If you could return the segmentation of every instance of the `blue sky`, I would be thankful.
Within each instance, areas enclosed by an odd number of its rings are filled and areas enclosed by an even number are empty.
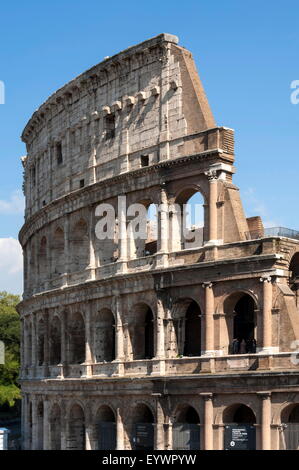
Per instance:
[[[56,89],[105,57],[162,32],[168,32],[179,36],[181,45],[192,51],[211,106],[218,124],[235,128],[237,172],[233,180],[240,188],[247,216],[261,215],[268,226],[281,225],[299,230],[297,210],[299,192],[298,171],[299,105],[290,104],[291,82],[299,79],[298,53],[299,49],[299,35],[298,22],[299,4],[295,1],[256,1],[244,2],[232,0],[196,1],[120,1],[106,2],[91,0],[13,1],[1,2],[0,55],[0,80],[5,83],[5,104],[0,106],[0,290],[5,289],[21,293],[21,267],[20,254],[14,240],[23,222],[21,189],[22,175],[20,156],[25,155],[25,149],[19,137],[26,122],[34,110]]]

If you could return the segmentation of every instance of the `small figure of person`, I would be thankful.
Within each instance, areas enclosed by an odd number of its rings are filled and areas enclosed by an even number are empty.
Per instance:
[[[232,344],[232,353],[235,354],[239,354],[240,346],[240,342],[238,338],[234,338],[236,339],[233,339]]]
[[[240,354],[246,354],[246,342],[244,338],[243,338],[240,345]]]

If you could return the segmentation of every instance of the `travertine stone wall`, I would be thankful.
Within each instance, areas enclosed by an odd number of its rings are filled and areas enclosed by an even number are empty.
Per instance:
[[[19,236],[24,252],[24,296],[19,308],[22,323],[21,376],[23,398],[22,421],[25,449],[95,449],[107,447],[97,429],[110,429],[110,448],[131,449],[136,445],[136,424],[148,424],[149,448],[176,449],[181,438],[179,426],[189,424],[197,437],[196,448],[223,449],[225,424],[232,423],[240,404],[243,418],[256,426],[256,448],[287,448],[284,423],[299,422],[298,362],[295,349],[299,338],[298,305],[299,241],[281,237],[265,237],[262,222],[256,218],[246,219],[238,189],[234,184],[234,131],[216,125],[190,52],[179,46],[176,36],[162,34],[107,59],[82,74],[56,92],[33,114],[21,135],[27,146],[27,155],[23,158],[26,205],[25,222]],[[147,209],[153,204],[162,206],[154,223],[148,222],[148,240],[134,240],[126,220],[127,211],[134,203],[140,203]],[[194,241],[185,242],[179,227],[183,206],[196,192],[202,196],[204,226],[194,228]],[[116,220],[112,239],[98,240],[95,229],[99,218],[97,209],[101,202],[114,207]],[[246,334],[237,348],[239,329],[242,322],[246,323]]]

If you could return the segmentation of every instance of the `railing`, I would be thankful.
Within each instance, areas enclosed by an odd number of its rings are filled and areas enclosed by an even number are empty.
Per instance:
[[[246,241],[247,240],[253,240],[262,238],[267,237],[284,237],[299,240],[299,231],[294,230],[283,227],[273,227],[269,228],[266,228],[258,230],[245,232]]]
[[[209,356],[187,357],[144,360],[123,361],[108,363],[99,363],[91,364],[91,370],[88,370],[88,365],[84,364],[76,364],[60,366],[40,367],[27,367],[22,370],[22,380],[33,378],[75,378],[88,377],[135,376],[166,375],[166,376],[181,375],[191,375],[210,372],[210,365],[215,373],[221,373],[229,371],[247,371],[260,369],[287,370],[291,369],[298,370],[298,354],[294,352],[263,353],[259,353],[233,354],[220,355],[215,357]]]

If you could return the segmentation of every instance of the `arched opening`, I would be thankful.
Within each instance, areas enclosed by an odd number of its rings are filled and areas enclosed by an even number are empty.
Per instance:
[[[295,294],[297,308],[299,305],[299,252],[292,257],[289,268],[289,285],[291,289]]]
[[[282,413],[281,420],[282,423],[280,441],[280,450],[299,450],[299,404],[293,404],[284,409]]]
[[[50,449],[53,450],[61,450],[61,410],[59,405],[58,404],[54,404],[51,411],[50,416],[49,425],[50,423]]]
[[[98,450],[116,450],[116,427],[115,416],[112,410],[109,406],[103,406],[98,409],[97,415],[97,419],[96,417],[98,436]]]
[[[132,440],[131,444],[133,450],[142,450],[149,451],[154,449],[154,417],[149,407],[143,404],[138,404],[133,411],[133,415],[132,422],[133,426],[132,433]]]
[[[60,363],[61,361],[61,323],[60,319],[56,316],[55,316],[50,325],[50,364],[52,365],[56,365]]]
[[[256,352],[255,327],[255,305],[254,301],[251,296],[245,295],[235,304],[235,312],[233,330],[233,350],[232,352],[237,354],[254,353]]]
[[[58,227],[55,231],[53,235],[52,246],[52,257],[53,263],[54,275],[60,275],[65,272],[64,246],[64,232],[62,228]]]
[[[188,249],[201,247],[206,239],[205,228],[205,203],[203,195],[200,192],[193,188],[186,188],[176,199],[174,205],[170,207],[170,238],[172,242],[172,251],[177,251],[183,249]]]
[[[133,355],[133,359],[150,359],[154,357],[154,319],[152,311],[148,305],[144,304],[139,304],[134,307],[134,322],[131,329]]]
[[[38,321],[37,334],[37,360],[38,366],[42,366],[44,363],[44,359],[45,359],[44,355],[45,343],[45,325],[43,320],[42,319]]]
[[[251,408],[243,404],[235,404],[225,409],[223,413],[223,423],[225,424],[224,431],[224,450],[256,450],[256,418]]]
[[[179,299],[173,307],[172,314],[173,325],[170,329],[169,333],[170,341],[171,356],[201,356],[201,310],[197,303],[191,299]]]
[[[158,228],[158,213],[156,204],[152,203],[151,200],[144,200],[130,206],[129,207],[127,212],[128,224],[127,228],[128,234],[128,255],[130,259],[153,255],[157,250]]]
[[[185,333],[184,356],[201,356],[201,313],[200,309],[198,305],[195,301],[192,301],[189,306],[186,313],[185,320]]]
[[[68,359],[70,364],[82,364],[85,360],[85,325],[84,320],[80,312],[70,314],[68,324],[68,335],[69,355]]]
[[[96,335],[95,340],[95,350],[96,362],[112,362],[115,358],[115,325],[114,316],[110,309],[104,309],[98,313],[96,321],[95,330]]]
[[[39,402],[37,408],[37,444],[36,449],[39,450],[43,450],[43,439],[44,419],[44,413],[43,402]]]
[[[84,412],[81,406],[76,404],[71,407],[68,424],[67,443],[67,450],[85,450],[85,421]]]
[[[200,421],[199,416],[196,410],[191,406],[184,406],[179,412],[175,422],[173,426],[173,450],[200,450]]]
[[[48,271],[47,260],[47,241],[46,237],[42,237],[39,248],[38,255],[39,276],[39,278],[42,280],[46,279]]]
[[[71,272],[78,272],[84,270],[88,266],[89,260],[89,243],[87,225],[84,219],[80,219],[72,228],[70,238],[70,250],[71,254],[70,259],[71,261],[70,266]]]
[[[221,346],[225,353],[234,354],[252,354],[256,352],[257,344],[257,320],[256,311],[257,309],[255,300],[250,295],[243,292],[237,292],[230,295],[224,302],[224,310],[225,316],[223,320],[226,324],[220,325],[219,332],[223,335]]]
[[[149,256],[155,254],[157,251],[158,229],[158,215],[157,208],[156,204],[151,203],[147,208],[146,234],[146,237],[144,251],[145,256]]]

